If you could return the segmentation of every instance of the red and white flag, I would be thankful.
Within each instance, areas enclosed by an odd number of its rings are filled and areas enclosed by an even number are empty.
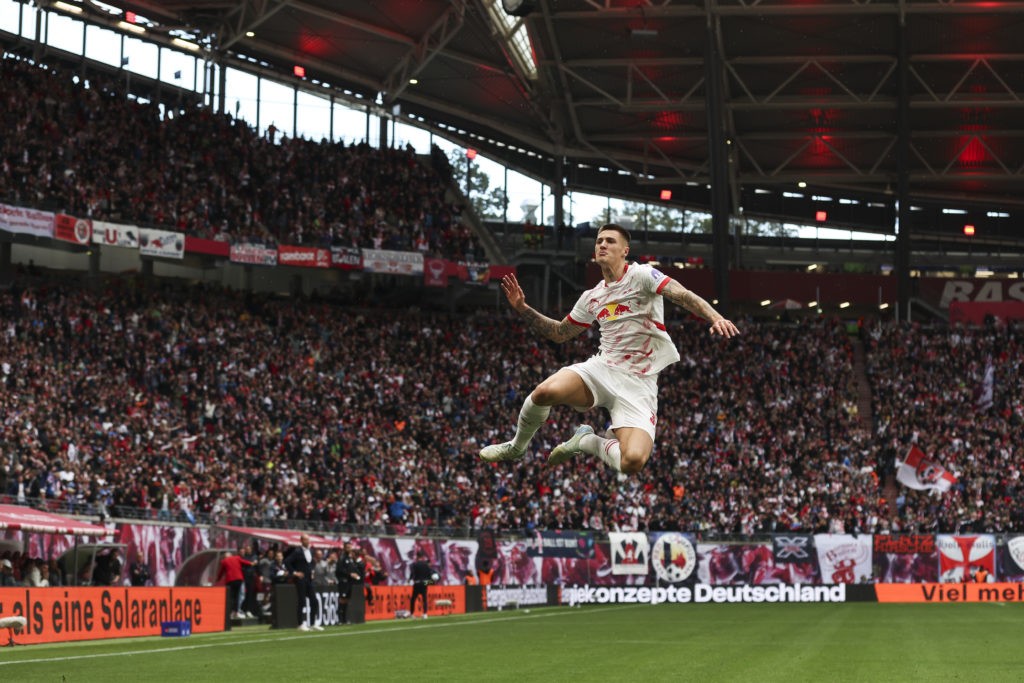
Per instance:
[[[943,492],[948,490],[957,481],[955,477],[939,463],[928,458],[917,446],[913,445],[904,461],[899,463],[896,476],[898,481],[909,488],[917,490],[927,490],[934,489]]]

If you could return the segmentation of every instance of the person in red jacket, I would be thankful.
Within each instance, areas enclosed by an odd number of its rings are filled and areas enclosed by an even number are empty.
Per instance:
[[[228,586],[228,604],[232,610],[231,615],[232,619],[240,618],[238,613],[240,590],[244,580],[243,566],[252,566],[252,562],[243,558],[237,553],[229,551],[221,560],[215,583],[221,584],[222,580]]]

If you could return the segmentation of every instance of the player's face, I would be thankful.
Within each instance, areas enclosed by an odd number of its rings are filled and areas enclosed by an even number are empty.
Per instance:
[[[595,259],[598,264],[608,264],[624,261],[629,252],[629,248],[623,236],[618,231],[612,230],[606,230],[599,233],[596,239],[595,246]]]

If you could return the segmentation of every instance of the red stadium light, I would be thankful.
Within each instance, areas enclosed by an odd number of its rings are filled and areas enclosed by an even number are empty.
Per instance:
[[[126,11],[124,20],[128,23],[134,24],[137,23],[137,14],[131,11]]]
[[[293,72],[296,77],[301,78],[306,78],[306,71],[304,67],[296,64],[293,68]]]
[[[975,236],[975,225],[967,224],[963,226],[963,234],[966,236]]]
[[[660,190],[660,199],[664,201],[671,200],[672,196],[672,191],[667,189]]]
[[[825,222],[827,219],[827,212],[820,210],[815,212],[815,220],[818,222]]]
[[[467,159],[472,160],[476,158],[477,152],[476,150],[472,148],[468,148],[466,151],[466,155]]]

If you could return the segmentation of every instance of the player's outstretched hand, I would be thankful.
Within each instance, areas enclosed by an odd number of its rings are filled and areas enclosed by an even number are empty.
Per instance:
[[[514,274],[510,273],[502,277],[501,286],[503,291],[511,307],[517,311],[522,311],[525,306],[525,295]]]
[[[739,331],[735,324],[726,319],[721,319],[712,324],[709,329],[709,333],[713,335],[717,334],[722,336],[728,338],[738,335]]]

